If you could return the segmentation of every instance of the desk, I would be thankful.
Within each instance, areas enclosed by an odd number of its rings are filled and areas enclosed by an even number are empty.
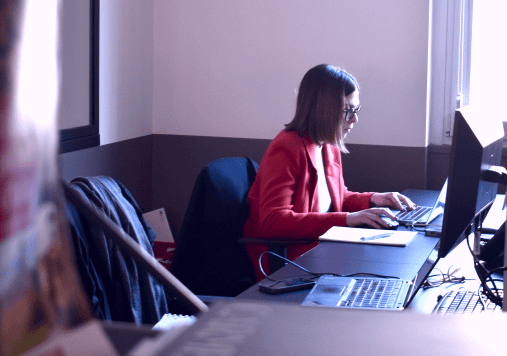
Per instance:
[[[313,272],[325,272],[341,274],[348,274],[364,272],[392,276],[412,280],[417,274],[421,279],[429,271],[424,271],[425,265],[430,255],[435,255],[439,238],[426,236],[421,232],[405,247],[386,246],[332,242],[322,242],[317,246],[295,260],[296,263]],[[309,290],[298,291],[276,295],[270,295],[259,291],[256,284],[236,297],[238,299],[252,299],[258,301],[268,301],[301,304],[308,294]],[[434,290],[419,291],[408,309],[429,313],[436,304],[436,299],[439,293]],[[439,191],[413,190],[407,190],[402,192],[419,205],[432,206],[438,195]],[[272,277],[278,279],[306,275],[303,271],[291,265],[287,265],[273,274]],[[465,252],[452,253],[445,259],[447,264],[455,257],[460,265],[469,265],[473,269],[473,262],[460,262]],[[432,223],[441,225],[443,218],[443,214]],[[496,199],[503,201],[503,195]],[[399,226],[400,231],[407,228]],[[459,252],[464,249],[455,249]],[[501,213],[505,219],[505,213]]]

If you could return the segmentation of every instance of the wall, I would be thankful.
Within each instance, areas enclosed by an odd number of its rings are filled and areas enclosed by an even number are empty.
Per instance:
[[[102,0],[100,6],[100,99],[99,120],[101,141],[103,145],[152,134],[152,89],[153,67],[153,0]]]
[[[142,211],[151,211],[153,204],[152,200],[153,194],[153,188],[151,183],[152,177],[152,159],[153,135],[130,139],[113,144],[103,145],[83,150],[60,154],[60,162],[62,179],[68,181],[80,176],[97,176],[102,175],[109,176],[123,183],[133,195]]]
[[[153,132],[157,134],[169,134],[272,139],[294,115],[295,91],[304,73],[316,64],[328,63],[343,67],[358,78],[361,88],[361,103],[363,107],[359,123],[349,136],[350,143],[410,147],[426,147],[426,104],[429,22],[429,1],[385,0],[381,1],[331,0],[268,0],[246,1],[227,0],[208,2],[196,0],[176,1],[154,0]]]
[[[99,118],[101,141],[101,146],[60,155],[61,170],[63,179],[70,180],[78,176],[108,175],[124,183],[134,196],[144,211],[152,210],[152,118],[153,38],[153,0],[102,0],[100,4],[100,102]]]

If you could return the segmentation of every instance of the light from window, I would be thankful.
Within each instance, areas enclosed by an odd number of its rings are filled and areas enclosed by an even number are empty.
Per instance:
[[[472,46],[471,51],[470,96],[470,103],[476,105],[487,105],[500,104],[506,101],[507,97],[507,46],[506,42],[507,28],[507,21],[505,17],[507,13],[507,2],[495,0],[482,0],[473,2]]]

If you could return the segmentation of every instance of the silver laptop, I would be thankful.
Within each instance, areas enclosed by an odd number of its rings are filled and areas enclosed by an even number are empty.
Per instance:
[[[303,302],[302,306],[334,307],[343,308],[373,309],[388,310],[403,310],[408,303],[416,281],[405,280],[393,278],[347,277],[324,275],[319,278],[313,288]]]
[[[447,190],[447,178],[433,207],[423,206],[419,206],[415,209],[411,211],[392,210],[393,214],[397,217],[397,222],[402,225],[422,226],[426,226],[437,217],[444,212],[445,202]]]

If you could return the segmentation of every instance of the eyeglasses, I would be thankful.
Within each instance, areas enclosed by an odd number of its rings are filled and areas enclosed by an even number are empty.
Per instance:
[[[348,122],[351,120],[352,120],[353,116],[357,114],[361,109],[361,106],[357,106],[353,108],[345,109],[344,112],[346,113],[345,117],[345,121]]]

